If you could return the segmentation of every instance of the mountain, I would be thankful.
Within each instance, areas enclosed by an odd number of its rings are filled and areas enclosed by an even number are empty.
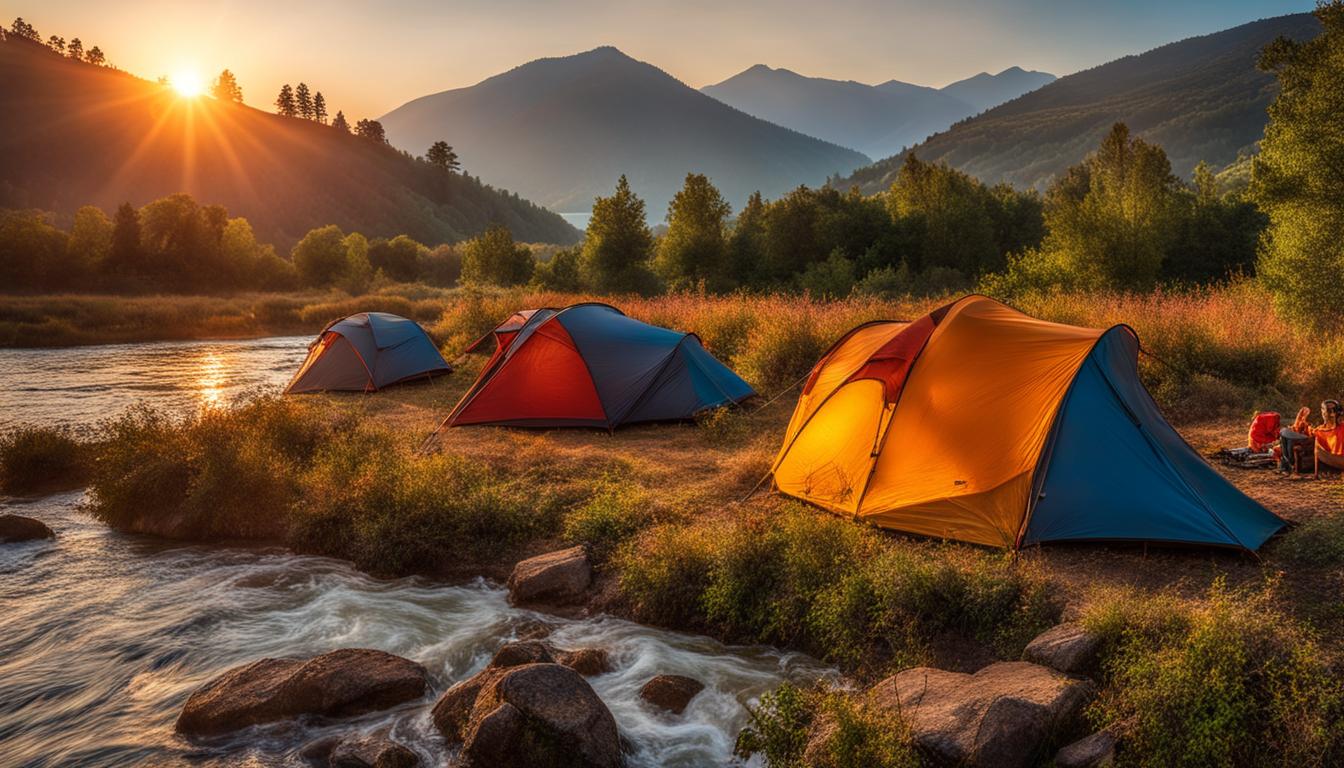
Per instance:
[[[886,156],[912,145],[973,112],[969,104],[935,89],[892,80],[875,87],[861,83],[804,76],[788,70],[756,65],[722,82],[704,87],[702,92],[743,112],[839,145],[853,148],[872,157]]]
[[[1004,103],[1049,84],[1057,79],[1055,75],[1037,71],[1028,71],[1015,66],[994,75],[984,72],[945,86],[939,91],[971,105],[974,114]]]
[[[472,86],[424,96],[399,107],[380,119],[392,144],[418,153],[440,138],[455,147],[464,165],[557,211],[588,211],[595,196],[610,194],[620,174],[626,174],[633,189],[647,202],[650,220],[662,220],[668,202],[690,171],[707,174],[736,208],[756,189],[773,197],[801,184],[821,184],[833,173],[846,173],[870,161],[861,154],[746,115],[689,87],[653,66],[634,60],[613,47],[602,47],[581,54],[533,61]]]
[[[0,207],[44,209],[67,214],[90,202],[109,212],[124,201],[138,205],[175,192],[188,192],[204,204],[220,204],[251,222],[259,238],[286,248],[311,228],[332,223],[371,236],[407,235],[430,244],[472,236],[494,222],[505,223],[519,240],[571,243],[581,234],[553,213],[468,177],[448,174],[383,145],[310,121],[284,117],[204,97],[183,99],[171,89],[116,70],[73,61],[29,41],[10,35],[0,48]]]
[[[1278,36],[1307,40],[1320,31],[1319,24],[1311,14],[1296,14],[1253,22],[1217,33],[1187,39],[1067,76],[956,125],[912,149],[921,160],[947,163],[990,183],[1008,182],[1020,187],[1045,187],[1055,174],[1082,160],[1116,121],[1125,122],[1136,135],[1165,148],[1176,174],[1188,175],[1200,160],[1222,167],[1253,151],[1267,122],[1266,109],[1277,91],[1276,78],[1255,66],[1259,50]],[[858,171],[840,184],[843,189],[855,184],[872,193],[890,186],[904,159],[895,155]]]

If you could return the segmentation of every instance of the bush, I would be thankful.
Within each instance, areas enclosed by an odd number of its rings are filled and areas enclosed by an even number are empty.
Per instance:
[[[300,492],[298,470],[315,455],[320,445],[349,429],[324,418],[317,408],[275,397],[265,397],[228,409],[208,409],[180,421],[148,408],[138,408],[102,425],[102,450],[91,480],[90,511],[103,522],[121,529],[157,531],[185,538],[279,538],[284,535],[287,511]]]
[[[316,454],[309,470],[302,476],[303,492],[295,503],[287,538],[296,549],[351,559],[362,569],[376,573],[391,574],[432,571],[446,563],[479,562],[525,540],[554,533],[558,519],[554,505],[536,495],[526,483],[504,481],[484,465],[460,457],[444,455],[414,456],[394,448],[389,433],[365,431],[338,436]]]
[[[1045,581],[1032,568],[1014,565],[999,555],[941,545],[892,540],[847,521],[792,505],[768,516],[656,526],[621,548],[616,558],[621,591],[629,600],[637,616],[657,623],[702,626],[734,640],[796,646],[849,667],[888,660],[915,663],[931,656],[930,644],[946,633],[956,633],[1005,657],[1018,656],[1028,640],[1054,620],[1059,609],[1047,596]]]
[[[1267,766],[1332,764],[1340,758],[1342,688],[1311,632],[1278,609],[1273,584],[1261,590],[1230,590],[1218,581],[1202,603],[1184,603],[1169,597],[1150,598],[1124,592],[1103,596],[1088,610],[1083,622],[1103,637],[1103,692],[1088,712],[1095,725],[1123,727],[1126,761],[1145,766],[1194,765]]]
[[[734,360],[734,369],[760,392],[768,395],[777,389],[790,385],[808,373],[829,345],[830,340],[822,338],[813,319],[807,315],[786,319],[780,318],[756,325],[749,334],[743,349]]]
[[[748,725],[738,737],[735,752],[744,759],[760,753],[767,768],[916,768],[922,764],[908,730],[892,712],[873,707],[857,696],[845,692],[819,689],[804,690],[787,683],[763,697],[757,706],[750,708]]]
[[[1317,567],[1338,566],[1344,564],[1344,515],[1311,519],[1296,526],[1275,543],[1273,553],[1292,562]]]
[[[605,561],[618,547],[652,522],[654,516],[649,495],[642,488],[608,476],[599,482],[588,500],[568,513],[564,520],[564,537],[571,542],[586,545],[591,555],[599,562]]]
[[[87,478],[87,449],[74,437],[69,429],[58,427],[19,427],[0,434],[0,491],[13,494],[26,494],[66,487],[76,487]]]

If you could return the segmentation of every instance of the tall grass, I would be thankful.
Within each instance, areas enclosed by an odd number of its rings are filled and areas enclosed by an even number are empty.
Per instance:
[[[68,429],[60,427],[19,427],[0,433],[0,491],[13,494],[28,494],[68,487],[76,487],[84,481],[87,475],[89,449]]]
[[[637,617],[660,624],[700,627],[732,639],[799,647],[852,668],[924,663],[935,656],[933,645],[944,635],[954,633],[980,643],[992,653],[1015,657],[1034,634],[1048,626],[1058,613],[1039,572],[1025,563],[1013,564],[1000,554],[936,543],[895,540],[844,520],[789,504],[778,513],[727,520],[706,520],[656,525],[626,544],[614,559],[621,591]]]
[[[899,713],[874,706],[859,696],[825,688],[802,689],[787,683],[762,697],[758,705],[750,709],[748,725],[740,734],[735,747],[736,754],[745,759],[759,754],[768,768],[917,768],[924,764]]]
[[[264,539],[281,541],[298,550],[346,558],[370,572],[392,574],[434,571],[453,566],[484,565],[506,548],[557,533],[568,487],[549,474],[547,481],[455,456],[414,454],[390,432],[362,424],[351,416],[335,416],[313,402],[270,397],[257,399],[233,408],[206,410],[183,419],[140,408],[105,424],[90,487],[89,512],[113,527],[188,539]]]

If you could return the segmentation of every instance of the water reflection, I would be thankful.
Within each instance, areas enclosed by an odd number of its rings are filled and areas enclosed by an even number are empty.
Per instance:
[[[276,337],[252,340],[189,342],[161,342],[50,349],[0,349],[0,429],[19,423],[89,425],[140,403],[180,411],[226,404],[252,390],[279,392],[306,355],[307,337]]]

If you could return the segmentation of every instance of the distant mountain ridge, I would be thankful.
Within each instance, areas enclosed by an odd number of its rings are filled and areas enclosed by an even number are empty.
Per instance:
[[[1176,173],[1186,177],[1200,160],[1221,167],[1254,150],[1267,121],[1266,109],[1277,91],[1276,77],[1255,66],[1260,49],[1280,35],[1302,41],[1320,32],[1319,22],[1309,13],[1260,20],[1212,34],[1189,38],[1075,73],[955,125],[911,149],[922,161],[945,162],[990,183],[1007,182],[1018,186],[1043,188],[1055,175],[1086,157],[1114,122],[1125,122],[1136,135],[1164,147]],[[869,194],[889,187],[905,158],[902,154],[883,159],[840,182],[842,189],[856,184]]]
[[[749,114],[879,158],[899,152],[962,119],[1055,79],[1053,75],[1013,67],[995,75],[983,73],[940,89],[893,80],[876,85],[805,76],[784,68],[774,69],[760,63],[724,81],[701,88],[702,92]]]
[[[468,238],[496,222],[506,225],[520,241],[575,243],[581,234],[554,213],[463,175],[451,175],[373,142],[311,121],[283,117],[205,97],[186,100],[170,89],[120,71],[69,60],[36,43],[11,36],[0,44],[0,132],[0,207],[35,208],[69,214],[84,204],[95,204],[110,212],[123,201],[139,205],[176,192],[187,192],[204,204],[222,204],[231,215],[247,217],[260,239],[286,249],[312,228],[331,224],[372,236],[405,234],[429,244]]]
[[[871,161],[860,153],[753,117],[692,89],[661,70],[608,46],[570,56],[535,60],[472,86],[428,95],[406,103],[380,118],[392,144],[419,153],[440,138],[453,145],[466,167],[557,211],[588,211],[595,196],[610,194],[620,174],[626,174],[634,191],[647,201],[650,220],[661,220],[669,200],[690,172],[706,173],[737,209],[754,190],[773,197],[801,184],[819,185],[834,173],[844,174]]]

